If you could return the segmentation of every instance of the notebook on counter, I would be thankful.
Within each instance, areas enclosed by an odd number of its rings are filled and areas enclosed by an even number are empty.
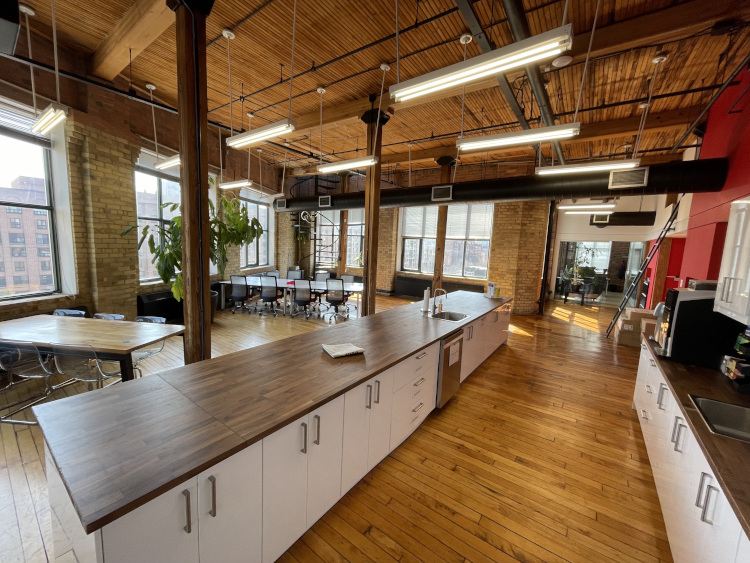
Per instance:
[[[365,350],[350,343],[345,343],[343,344],[323,344],[322,347],[331,357],[335,358],[352,355],[363,354]]]

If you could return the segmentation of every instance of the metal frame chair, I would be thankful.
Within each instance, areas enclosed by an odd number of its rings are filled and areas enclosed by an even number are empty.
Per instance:
[[[294,317],[299,314],[299,308],[301,305],[306,317],[304,318],[309,319],[311,311],[316,301],[316,296],[312,293],[311,284],[309,280],[296,279],[294,283],[293,303],[296,309],[289,316]]]
[[[161,352],[164,347],[165,341],[164,339],[151,348],[144,348],[138,349],[132,352],[133,364],[133,371],[138,373],[138,378],[142,377],[142,372],[140,365],[143,361]],[[159,324],[165,324],[167,320],[163,317],[153,316],[139,316],[134,320],[137,322],[141,322]]]
[[[304,279],[304,270],[298,269],[289,269],[286,273],[286,279],[294,280],[298,280]]]
[[[71,378],[76,381],[87,383],[90,391],[95,385],[98,389],[104,387],[104,382],[111,378],[121,376],[119,364],[101,359],[92,346],[88,345],[72,345],[52,342],[51,344],[56,368],[58,372]],[[107,385],[107,386],[121,382],[117,380]]]
[[[261,284],[260,301],[266,305],[271,304],[271,309],[274,317],[277,317],[277,310],[276,306],[279,301],[279,289],[277,285],[277,277],[268,275],[260,278]],[[285,311],[282,306],[282,312],[285,316]],[[262,310],[258,312],[261,314]]]
[[[121,314],[99,313],[93,315],[93,319],[111,320],[116,321],[125,321],[125,316]]]
[[[340,277],[344,284],[354,284],[354,275],[342,274]],[[352,294],[351,292],[346,292],[347,300],[345,304],[347,311],[351,307],[358,311],[357,305],[348,303],[349,296],[350,298]]]
[[[232,311],[232,315],[239,309],[250,313],[250,308],[246,306],[246,302],[254,296],[252,289],[248,286],[246,277],[238,275],[230,275],[231,287],[231,293],[230,297],[234,304]]]
[[[14,415],[44,401],[54,390],[72,382],[71,381],[55,386],[50,385],[50,378],[56,373],[50,368],[48,359],[43,358],[36,345],[31,342],[7,340],[0,340],[0,368],[6,372],[8,377],[8,383],[2,390],[10,389],[14,384],[13,379],[14,375],[26,380],[44,379],[44,388],[41,392],[26,398],[5,404],[0,409],[2,411],[19,405],[23,406],[5,414],[0,419],[1,423],[33,425],[39,424],[34,421],[19,420],[10,418]]]
[[[339,306],[346,304],[347,297],[344,291],[344,282],[340,279],[333,279],[329,278],[326,281],[327,292],[326,290],[326,300],[331,307],[333,307],[333,311],[326,313],[324,316],[329,322],[333,319],[340,317],[347,319],[349,315],[348,309],[345,308],[345,313],[339,313]]]
[[[316,291],[317,302],[315,306],[318,308],[319,312],[323,306],[327,309],[330,308],[328,304],[323,302],[323,296],[325,292]],[[317,272],[314,277],[314,281],[319,282],[325,282],[332,277],[329,272]]]

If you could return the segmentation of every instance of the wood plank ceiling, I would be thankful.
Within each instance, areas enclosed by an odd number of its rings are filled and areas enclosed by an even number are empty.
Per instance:
[[[726,13],[736,13],[737,21],[712,34],[712,21],[687,36],[664,43],[633,46],[591,59],[578,118],[584,125],[641,116],[638,101],[646,97],[653,76],[655,98],[649,111],[653,114],[684,108],[686,126],[715,91],[704,87],[721,84],[746,54],[750,40],[750,30],[741,18],[748,19],[748,5],[738,0],[715,0],[714,5],[726,6]],[[247,127],[246,111],[254,111],[253,128],[286,117],[289,107],[289,77],[291,57],[292,0],[217,0],[207,23],[208,49],[209,119],[239,129]],[[392,64],[385,81],[385,89],[397,81],[394,1],[371,2],[298,0],[292,117],[316,113],[319,106],[318,86],[325,86],[324,113],[379,91],[382,75],[379,66],[384,61]],[[462,60],[463,53],[458,38],[469,30],[453,0],[403,0],[399,1],[400,37],[400,76],[402,81]],[[461,95],[397,109],[384,131],[384,156],[406,153],[411,142],[413,152],[439,147],[453,147],[461,126]],[[134,0],[57,0],[59,41],[92,54],[123,17]],[[156,83],[160,100],[177,107],[175,33],[173,24],[132,61],[133,84],[142,90],[146,82]],[[464,127],[468,135],[516,130],[519,126],[497,85],[466,93]],[[558,123],[572,122],[584,64],[581,56],[564,69],[542,66],[549,98]],[[698,6],[703,0],[602,0],[597,23],[598,33],[608,34],[607,27],[683,4]],[[365,125],[352,119],[325,127],[322,150],[331,160],[364,155]],[[477,0],[472,5],[487,36],[500,47],[513,41],[500,0]],[[564,147],[568,161],[625,152],[635,136],[632,131],[617,137],[566,143]],[[561,25],[564,0],[523,0],[531,32],[537,34]],[[640,144],[642,154],[663,154],[677,141],[685,126],[645,133]],[[569,19],[577,35],[591,31],[597,0],[571,1]],[[523,72],[508,76],[530,123],[536,127],[540,114]],[[534,152],[527,147],[512,151],[464,156],[461,162],[532,160]],[[315,156],[319,150],[319,131],[317,125],[288,137],[292,147]],[[230,117],[226,40],[220,34],[227,27],[237,34],[231,45],[233,102]],[[28,0],[38,15],[30,25],[50,26],[49,0]],[[284,151],[270,146],[263,150],[264,159],[281,162]],[[316,159],[292,155],[288,161],[294,168],[314,164]],[[669,51],[669,59],[654,73],[653,56],[660,50]],[[476,41],[468,45],[468,58],[481,54]],[[414,167],[436,167],[432,159],[415,162]],[[663,23],[665,30],[676,24],[666,16]],[[700,92],[683,93],[687,90],[704,88]]]

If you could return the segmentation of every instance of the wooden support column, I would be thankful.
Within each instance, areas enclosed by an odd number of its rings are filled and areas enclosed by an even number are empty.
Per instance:
[[[442,287],[442,275],[444,263],[448,208],[448,205],[440,205],[438,209],[435,255],[432,288],[433,295],[435,290]],[[441,184],[446,184],[450,182],[451,172],[451,163],[455,164],[455,160],[451,157],[442,157],[438,162],[441,166]]]
[[[348,222],[348,210],[342,210],[340,216],[340,224],[339,249],[337,267],[337,277],[339,278],[344,274],[346,269],[347,255]],[[348,193],[349,189],[349,175],[347,174],[342,177],[342,193]]]
[[[671,252],[672,238],[667,237],[662,242],[659,248],[654,267],[652,278],[650,283],[651,289],[651,297],[650,302],[646,304],[648,308],[653,309],[658,302],[662,301],[665,290],[666,280]]]
[[[183,258],[182,268],[183,280],[183,307],[186,330],[184,349],[185,363],[189,364],[211,357],[211,343],[209,267],[209,231],[207,138],[206,19],[213,6],[213,0],[168,0],[168,6],[176,12],[176,33],[179,115],[180,121],[181,198]]]
[[[362,119],[367,125],[367,154],[376,156],[378,161],[375,165],[367,168],[366,177],[363,272],[364,292],[359,315],[366,316],[375,313],[375,304],[377,276],[378,242],[380,199],[381,166],[380,162],[382,141],[382,127],[387,123],[389,116],[385,113],[381,113],[376,107],[362,115]],[[379,120],[381,126],[377,125]]]

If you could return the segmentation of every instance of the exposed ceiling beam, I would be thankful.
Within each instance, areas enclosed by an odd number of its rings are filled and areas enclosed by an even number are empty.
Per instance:
[[[112,31],[100,44],[92,56],[91,63],[91,71],[93,75],[112,81],[128,65],[131,57],[135,58],[175,22],[174,12],[168,8],[166,0],[135,0],[134,4],[127,11]]]
[[[364,98],[327,108],[323,106],[323,127],[325,128],[342,122],[359,120],[365,112],[373,109],[373,103],[377,106],[377,95],[374,103],[369,98]],[[318,109],[312,112],[294,117],[296,124],[296,131],[302,133],[306,134],[308,130],[319,128],[321,116]],[[394,107],[390,106],[383,108],[383,112],[393,116],[394,111]]]

